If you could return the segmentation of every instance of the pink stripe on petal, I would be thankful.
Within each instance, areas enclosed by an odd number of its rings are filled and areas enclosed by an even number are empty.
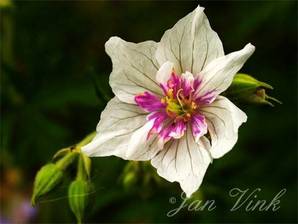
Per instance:
[[[169,135],[172,129],[171,125],[169,126],[168,126],[162,129],[159,134],[160,138],[162,138],[164,140],[169,140],[171,137]]]
[[[160,86],[163,91],[164,95],[167,95],[168,89],[167,85],[161,84],[160,85]]]
[[[196,97],[196,100],[197,104],[201,105],[210,104],[214,101],[217,96],[217,94],[215,90],[210,90],[212,91],[209,91],[203,95],[201,96]]]
[[[151,93],[147,92],[143,92],[145,93],[135,96],[135,101],[138,105],[139,106],[143,109],[148,112],[151,112],[156,111],[160,109],[165,108],[166,105],[162,103],[160,98]]]
[[[198,89],[202,82],[202,79],[198,78],[195,78],[193,85],[194,92],[195,91]]]
[[[167,116],[166,112],[153,112],[155,113],[151,113],[147,118],[149,120],[154,120],[154,122],[153,126],[151,130],[152,133],[159,133],[161,130],[163,126],[164,121],[168,118],[168,114]]]
[[[166,127],[165,127],[161,130],[159,134],[158,146],[161,150],[163,148],[165,143],[167,142],[172,138],[169,135],[172,129],[171,125]]]
[[[193,136],[195,137],[196,141],[198,141],[200,137],[206,134],[207,132],[207,126],[204,115],[197,114],[193,116],[191,120],[191,124]]]
[[[186,97],[190,96],[191,92],[193,92],[193,83],[186,79],[182,79],[181,83],[181,87],[183,90],[183,95]]]
[[[158,142],[158,147],[162,149],[165,143],[169,141],[172,138],[178,139],[182,137],[183,136],[185,131],[186,131],[186,124],[182,121],[178,121],[176,122],[174,124],[174,122],[166,127],[165,127],[160,131],[159,136],[160,138]]]
[[[172,125],[172,128],[170,134],[169,132],[169,136],[174,138],[177,139],[181,138],[184,134],[184,133],[186,130],[186,124],[181,120],[179,121],[178,121]]]

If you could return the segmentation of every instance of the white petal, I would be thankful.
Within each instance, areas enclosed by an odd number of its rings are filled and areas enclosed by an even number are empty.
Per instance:
[[[170,78],[173,71],[174,66],[175,65],[171,62],[168,61],[164,63],[157,72],[156,77],[157,82],[161,83],[162,84],[166,84],[167,82]]]
[[[158,69],[157,63],[154,57],[154,54],[156,50],[156,43],[152,41],[148,41],[136,44],[134,43],[127,42],[118,37],[112,37],[106,42],[105,46],[107,54],[110,56],[113,64],[113,70],[110,76],[110,84],[114,93],[121,101],[129,103],[135,103],[134,98],[135,95],[142,93],[146,91],[152,92],[158,95],[162,94],[158,83],[155,79],[156,73]]]
[[[215,90],[219,94],[228,88],[231,84],[234,76],[241,68],[247,60],[253,53],[255,49],[254,45],[248,44],[241,50],[234,52],[222,57],[216,59],[209,63],[203,70],[200,74],[202,78],[202,84],[199,90],[199,95],[203,95],[205,93],[209,91]]]
[[[97,134],[95,138],[88,144],[82,148],[83,152],[90,156],[108,156],[113,155],[118,156],[124,159],[131,159],[127,157],[128,147],[131,138],[135,132],[141,129],[147,122],[146,118],[147,114],[142,111],[135,105],[124,103],[117,99],[115,96],[107,105],[103,112],[102,112],[100,121],[97,127]],[[141,159],[145,160],[150,158],[141,157]],[[143,148],[143,150],[148,149],[146,145]]]
[[[181,75],[183,79],[187,80],[190,84],[191,83],[194,81],[194,77],[193,74],[187,71]]]
[[[226,98],[222,96],[218,96],[216,100],[211,104],[201,109],[201,111],[205,116],[212,142],[210,151],[213,158],[219,158],[231,150],[236,143],[238,138],[238,129],[243,122],[246,122],[247,118],[246,114],[242,111],[230,101]]]
[[[154,123],[154,120],[150,120],[141,128],[134,132],[130,139],[127,152],[126,153],[126,158],[128,158],[131,160],[148,160],[152,158],[160,149],[157,146],[157,136],[155,135],[148,137],[148,134],[152,127]]]
[[[193,193],[198,190],[202,182],[203,178],[196,176],[191,173],[185,178],[186,179],[180,181],[180,185],[183,190],[186,194],[186,197],[191,197],[192,193]],[[204,174],[201,175],[204,176]]]
[[[211,29],[209,22],[206,16],[203,12],[204,8],[198,6],[195,10],[177,22],[175,26],[165,32],[157,48],[156,57],[160,65],[168,61],[174,62],[175,66],[175,71],[179,74],[181,74],[187,70],[196,75],[211,61],[216,58],[224,55],[223,46],[216,32]]]
[[[207,168],[211,161],[211,158],[208,151],[210,146],[209,146],[202,141],[197,144],[190,130],[189,129],[185,135],[182,138],[169,141],[165,146],[163,150],[158,153],[151,161],[152,165],[157,168],[157,171],[160,176],[166,179],[171,182],[175,181],[179,182],[182,189],[187,195],[189,197],[192,193],[198,189],[202,181]]]

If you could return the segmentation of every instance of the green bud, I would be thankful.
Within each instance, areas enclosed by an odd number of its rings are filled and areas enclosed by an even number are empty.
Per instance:
[[[248,103],[263,104],[268,104],[266,105],[275,106],[269,100],[273,101],[277,103],[281,103],[280,101],[274,98],[269,96],[266,94],[266,90],[272,90],[273,88],[272,86],[264,82],[262,82],[256,79],[249,75],[240,73],[236,74],[231,85],[227,91],[225,93],[226,96],[231,99],[235,101],[239,101]]]
[[[137,176],[135,172],[130,172],[126,173],[123,177],[123,186],[127,189],[128,189],[136,184],[138,179]]]
[[[73,181],[70,185],[68,191],[69,204],[72,211],[76,217],[78,223],[81,223],[84,216],[84,212],[87,206],[90,199],[89,196],[92,190],[92,185],[90,181],[89,182],[90,177],[91,167],[91,159],[81,152],[78,160],[77,173],[76,180]]]
[[[142,187],[149,187],[153,185],[151,184],[155,184],[159,185],[163,182],[159,175],[156,172],[155,168],[148,162],[142,161],[143,162],[133,161],[129,161],[124,168],[121,178],[122,184],[126,190],[129,190],[135,187],[139,189],[140,188],[140,184],[142,184]]]
[[[63,172],[62,171],[56,164],[51,163],[42,167],[38,172],[36,176],[34,184],[33,193],[31,201],[32,205],[35,206],[37,200],[43,195],[49,192],[55,188],[62,180],[63,176]]]
[[[89,201],[89,196],[92,191],[92,186],[90,182],[82,179],[75,179],[70,185],[68,190],[68,194],[69,204],[72,211],[76,217],[79,224],[80,223],[81,223],[84,216],[84,213]]]
[[[42,196],[51,191],[62,181],[63,177],[63,171],[65,171],[68,166],[74,161],[78,154],[77,152],[72,152],[68,153],[62,158],[55,163],[51,163],[44,166],[39,170],[36,176],[34,183],[33,192],[31,202],[34,207],[35,205],[37,200]]]
[[[124,168],[123,174],[125,174],[131,172],[138,172],[140,169],[140,164],[142,164],[138,161],[128,161],[125,167]]]
[[[150,163],[151,162],[144,161],[142,164],[143,171],[144,175],[143,181],[144,185],[148,185],[150,182],[155,183],[159,185],[162,183],[162,179],[161,178],[157,173],[155,169]]]
[[[129,161],[124,168],[123,173],[122,171],[121,180],[123,185],[126,190],[128,190],[135,185],[138,181],[140,174],[140,168],[141,163],[137,161]]]

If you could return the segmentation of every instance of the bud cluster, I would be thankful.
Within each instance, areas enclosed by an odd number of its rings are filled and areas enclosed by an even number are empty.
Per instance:
[[[273,90],[272,86],[264,82],[262,82],[247,74],[239,73],[240,74],[236,74],[231,85],[225,93],[226,96],[230,99],[234,101],[243,102],[241,103],[264,104],[274,106],[273,102],[281,104],[281,101],[278,100],[266,94],[266,90]]]
[[[75,146],[70,147],[59,150],[53,157],[53,161],[43,166],[37,173],[35,178],[32,197],[31,202],[34,207],[38,201],[39,202],[42,197],[57,189],[59,185],[63,180],[67,171],[68,171],[71,166],[76,165],[76,175],[69,185],[68,190],[68,200],[71,211],[73,212],[76,218],[78,223],[82,223],[82,220],[84,216],[84,213],[88,204],[90,194],[93,192],[93,186],[90,180],[91,170],[91,159],[81,152],[81,147],[90,141],[94,135],[94,134],[88,136],[81,142]]]

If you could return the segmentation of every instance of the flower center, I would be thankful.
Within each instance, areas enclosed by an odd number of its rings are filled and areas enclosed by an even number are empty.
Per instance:
[[[184,120],[185,122],[189,121],[192,115],[196,111],[198,107],[196,103],[192,100],[192,93],[191,93],[187,96],[184,95],[183,90],[182,88],[177,91],[176,95],[172,94],[175,92],[174,91],[171,87],[167,92],[166,96],[161,99],[161,103],[166,103],[166,111],[169,116],[177,121],[178,120]]]
[[[159,137],[158,143],[162,149],[164,144],[173,138],[178,139],[184,135],[188,127],[192,128],[193,135],[199,137],[207,133],[207,125],[205,121],[205,117],[201,114],[200,108],[207,104],[209,104],[215,99],[216,95],[214,91],[210,91],[199,95],[199,89],[202,81],[198,77],[194,78],[192,74],[187,72],[180,75],[178,75],[172,72],[171,76],[167,81],[163,81],[159,84],[162,90],[163,96],[159,96],[146,91],[143,93],[135,96],[135,101],[140,108],[150,113],[147,118],[152,126],[148,134],[148,139],[153,133],[157,133]]]

